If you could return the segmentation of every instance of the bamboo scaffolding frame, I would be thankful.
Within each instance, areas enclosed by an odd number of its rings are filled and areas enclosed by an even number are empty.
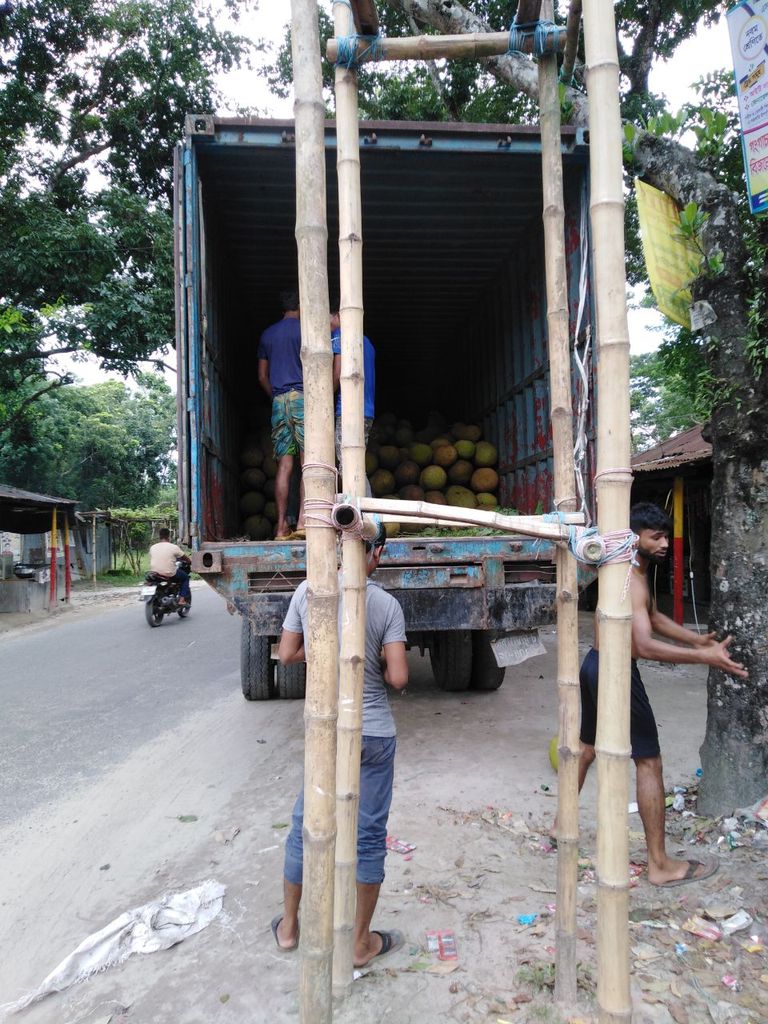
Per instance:
[[[353,955],[356,900],[357,830],[359,802],[365,651],[367,573],[364,541],[345,534],[342,547],[342,619],[337,740],[337,809],[338,827],[335,874],[333,992],[338,998],[349,994],[353,979]],[[357,72],[337,66],[335,73],[340,283],[342,435],[341,475],[346,492],[364,495],[366,487],[365,464],[362,250],[362,211],[360,171]],[[354,31],[348,4],[333,2],[334,31],[338,37]]]
[[[554,503],[557,510],[571,512],[577,508],[573,451],[573,429],[567,277],[565,250],[565,225],[560,107],[556,57],[540,57],[538,65],[540,122],[542,150],[543,222],[544,227],[550,393],[550,414],[553,435]],[[576,897],[578,866],[578,781],[580,706],[578,639],[578,585],[575,559],[560,544],[556,552],[556,598],[558,669],[558,835],[555,998],[564,1008],[575,1009],[577,1000]],[[544,19],[553,17],[552,0],[543,0],[541,15]]]
[[[380,37],[373,49],[369,38],[363,37],[356,42],[354,57],[355,62],[415,60],[458,59],[480,59],[507,54],[509,50],[510,33],[506,31],[495,33],[470,33],[459,35],[427,35],[403,37]],[[559,52],[565,49],[566,36],[563,31],[547,40],[547,52]],[[335,62],[339,52],[338,38],[330,38],[325,48],[328,61]],[[522,43],[522,53],[532,53],[534,46],[533,36],[527,36]]]
[[[301,926],[300,1017],[302,1024],[331,1024],[333,1013],[332,984],[336,753],[336,731],[338,660],[338,581],[335,532],[308,516],[307,529],[308,626],[305,641],[308,658],[305,708],[304,841],[304,879]],[[292,0],[292,49],[294,73],[296,144],[296,230],[301,308],[302,360],[305,385],[304,421],[306,438],[304,480],[307,502],[332,502],[335,491],[332,363],[329,326],[324,118],[317,0]]]
[[[619,73],[614,15],[611,0],[584,0],[584,29],[590,133],[591,216],[597,321],[598,463],[596,482],[599,532],[628,529],[631,480],[629,413],[629,344],[626,311],[622,142],[619,102]],[[607,1024],[629,1021],[632,1015],[629,976],[628,888],[628,762],[630,754],[629,709],[631,630],[631,603],[623,593],[628,567],[621,562],[599,568],[598,626],[600,643],[598,720],[596,741],[598,784],[597,868],[598,882],[597,986],[600,1023]]]

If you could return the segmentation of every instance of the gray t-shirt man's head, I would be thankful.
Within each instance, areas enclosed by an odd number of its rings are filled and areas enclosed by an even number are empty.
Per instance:
[[[380,661],[381,650],[384,645],[395,642],[406,642],[404,615],[398,602],[378,585],[369,579],[366,590],[366,635],[363,700],[363,736],[391,737],[396,735],[396,728],[389,704]],[[303,581],[293,595],[283,626],[287,630],[307,636],[307,582]],[[343,627],[343,606],[340,598],[339,609],[339,637]]]

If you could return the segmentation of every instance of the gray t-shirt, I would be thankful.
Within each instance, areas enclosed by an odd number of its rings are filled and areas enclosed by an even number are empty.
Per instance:
[[[377,737],[392,737],[396,735],[396,729],[389,705],[380,662],[381,649],[386,644],[406,640],[404,616],[398,601],[377,585],[368,579],[366,593],[366,638],[363,699],[363,735]],[[307,638],[307,583],[305,579],[297,588],[292,598],[282,627],[288,631],[303,634]],[[340,600],[339,613],[339,635],[342,627],[342,608]]]

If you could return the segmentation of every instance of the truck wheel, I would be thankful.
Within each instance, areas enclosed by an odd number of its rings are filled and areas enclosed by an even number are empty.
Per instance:
[[[305,698],[306,686],[306,664],[300,663],[285,665],[278,663],[275,671],[277,696],[279,699],[300,700]]]
[[[486,691],[498,690],[504,679],[505,669],[497,665],[491,646],[491,640],[495,638],[495,634],[489,631],[482,631],[478,630],[472,632],[472,666],[471,687],[477,690]]]
[[[430,660],[435,679],[439,687],[450,692],[464,691],[469,687],[472,674],[472,633],[468,630],[435,633],[430,648]]]
[[[271,637],[255,634],[251,622],[244,617],[241,629],[241,684],[243,695],[247,701],[268,700],[274,695],[274,664],[270,658],[271,646]]]

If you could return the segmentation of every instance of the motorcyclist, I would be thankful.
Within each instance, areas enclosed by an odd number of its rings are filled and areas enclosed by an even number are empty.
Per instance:
[[[170,542],[170,530],[162,527],[159,531],[159,541],[150,547],[150,571],[168,580],[179,582],[179,605],[183,607],[191,603],[191,595],[189,579],[190,557],[177,545]],[[183,567],[177,567],[177,561],[183,562]]]

